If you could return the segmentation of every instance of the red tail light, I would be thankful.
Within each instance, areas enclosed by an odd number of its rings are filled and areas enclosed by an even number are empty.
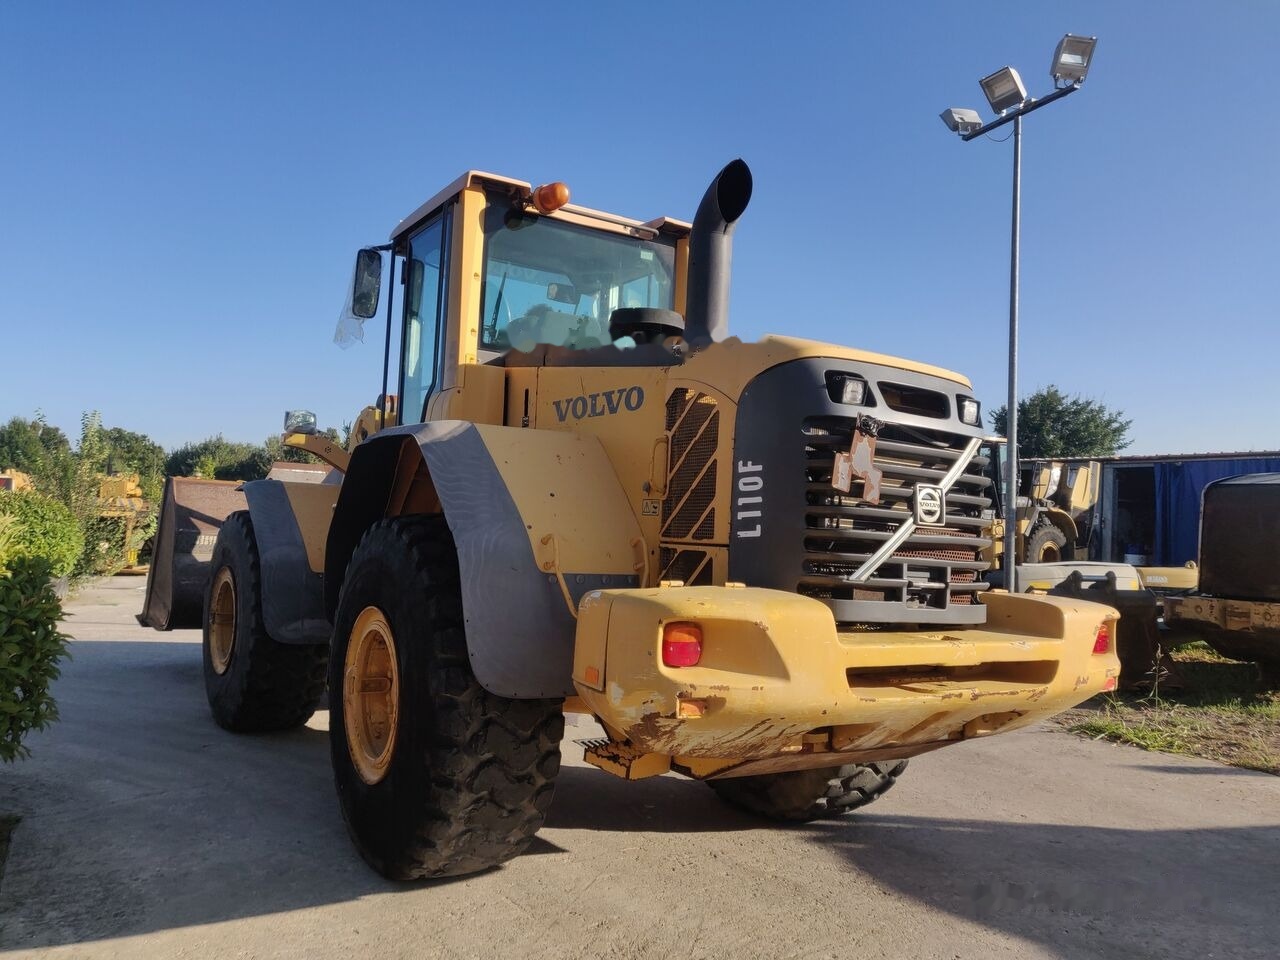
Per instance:
[[[1105,654],[1110,652],[1111,641],[1110,622],[1104,621],[1099,628],[1096,635],[1092,653],[1095,654]]]
[[[687,622],[671,622],[664,626],[662,644],[662,661],[666,667],[685,667],[696,666],[700,660],[702,649],[702,631],[698,624]]]

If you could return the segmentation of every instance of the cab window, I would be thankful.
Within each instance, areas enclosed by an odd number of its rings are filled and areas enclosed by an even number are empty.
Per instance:
[[[403,334],[401,341],[401,379],[400,392],[403,423],[422,422],[425,418],[426,403],[437,382],[439,367],[439,333],[442,326],[441,305],[445,302],[443,268],[446,213],[410,237],[408,254],[403,264],[404,278],[404,301]]]
[[[612,312],[621,307],[674,308],[675,240],[663,236],[639,238],[594,229],[538,215],[513,207],[506,197],[491,194],[485,217],[485,260],[479,348],[486,351],[533,350],[539,343],[585,350],[610,344],[609,323]]]

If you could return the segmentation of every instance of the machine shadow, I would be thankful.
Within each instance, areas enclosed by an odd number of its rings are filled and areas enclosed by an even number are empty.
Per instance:
[[[721,801],[703,784],[673,775],[628,782],[592,768],[580,766],[562,766],[557,782],[555,799],[547,820],[548,828],[628,833],[633,832],[682,833],[731,832],[763,827],[786,828],[736,810]]]
[[[1116,958],[1182,956],[1273,957],[1280,924],[1274,905],[1277,857],[1280,853],[1280,826],[1163,830],[885,815],[865,811],[842,822],[821,822],[805,828],[812,844],[837,853],[850,867],[938,912],[939,917],[974,922],[1038,944],[1063,956]],[[1105,941],[1098,936],[1097,926],[1106,917],[1111,932]]]

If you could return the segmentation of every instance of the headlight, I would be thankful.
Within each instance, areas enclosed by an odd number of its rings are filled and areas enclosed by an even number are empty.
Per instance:
[[[835,402],[851,405],[865,405],[868,398],[868,384],[863,378],[851,374],[828,372],[826,378],[829,396]]]
[[[959,415],[962,422],[971,425],[977,426],[980,422],[980,405],[978,401],[972,398],[959,397]]]

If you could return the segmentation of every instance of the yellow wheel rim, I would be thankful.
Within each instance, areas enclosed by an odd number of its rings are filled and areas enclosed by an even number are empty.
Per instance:
[[[369,785],[377,784],[386,776],[395,748],[398,713],[399,688],[396,652],[392,631],[383,611],[370,605],[358,615],[349,636],[344,665],[342,698],[345,730],[350,756],[361,779]]]
[[[1056,545],[1051,543],[1046,545],[1042,548],[1040,562],[1047,563],[1055,563],[1060,561],[1061,557],[1059,550]]]
[[[236,628],[236,602],[235,587],[230,568],[221,567],[213,580],[209,630],[209,644],[211,664],[216,674],[223,675],[228,668],[233,654]]]

